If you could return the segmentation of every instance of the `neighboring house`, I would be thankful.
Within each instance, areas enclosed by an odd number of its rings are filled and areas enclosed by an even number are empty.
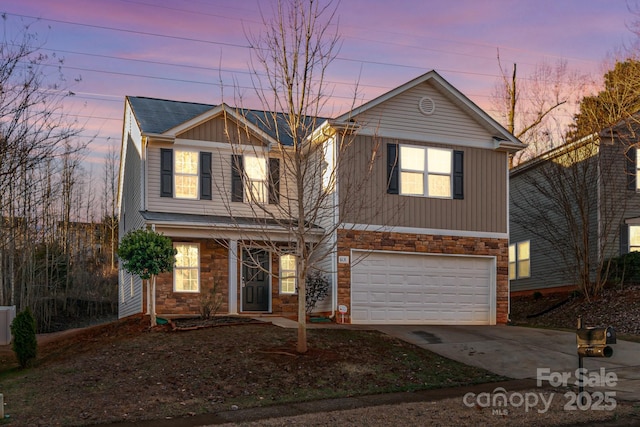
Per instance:
[[[329,275],[333,291],[320,310],[336,315],[341,305],[346,307],[345,321],[355,323],[496,324],[508,321],[508,156],[525,146],[433,70],[335,119],[321,122],[317,135],[335,135],[315,142],[325,144],[325,165],[340,165],[334,183],[329,178],[316,188],[333,195],[333,213],[317,221],[318,229],[335,230],[328,244],[329,254],[318,262]],[[258,185],[265,202],[280,203],[294,195],[279,196],[280,189],[289,188],[278,164],[277,150],[270,149],[279,142],[273,133],[251,118],[265,113],[238,114],[234,108],[145,98],[126,97],[120,177],[120,233],[147,226],[172,238],[178,253],[175,271],[158,276],[157,315],[199,314],[200,299],[215,283],[224,300],[218,313],[296,316],[295,256],[286,254],[279,259],[260,248],[258,237],[251,231],[269,224],[269,215],[257,215],[244,195]],[[120,272],[120,317],[143,312],[146,299],[139,279]],[[245,130],[251,151],[240,160],[229,144],[230,126]],[[341,138],[351,138],[348,166],[330,158],[337,153]],[[288,234],[274,225],[269,240],[287,244]],[[252,170],[260,171],[253,181],[236,168],[257,164]],[[359,178],[368,184],[352,192],[346,181]],[[359,209],[344,209],[362,200]],[[264,268],[242,261],[250,259]]]
[[[637,177],[639,164],[635,146],[637,138],[626,123],[622,122],[613,128],[563,145],[517,166],[510,171],[510,272],[511,294],[526,294],[534,291],[551,292],[572,290],[585,280],[596,282],[598,271],[605,269],[607,260],[640,248],[640,181]]]

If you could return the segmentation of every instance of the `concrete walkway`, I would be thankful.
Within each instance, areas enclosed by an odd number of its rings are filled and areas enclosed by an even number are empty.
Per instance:
[[[465,364],[482,368],[498,374],[517,379],[535,379],[551,376],[561,382],[560,375],[564,375],[569,386],[575,385],[577,381],[578,357],[576,351],[576,334],[572,332],[510,326],[414,326],[380,326],[376,329],[434,352],[448,358]],[[617,400],[640,401],[640,344],[618,340],[617,344],[611,345],[614,350],[612,358],[584,358],[584,367],[589,370],[589,379],[593,382],[597,379],[609,380],[609,384],[599,387],[585,386],[585,391],[614,391]],[[543,381],[545,386],[550,383]]]

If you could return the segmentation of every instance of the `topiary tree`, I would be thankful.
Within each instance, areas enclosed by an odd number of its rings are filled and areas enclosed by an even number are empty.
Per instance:
[[[12,348],[16,355],[19,365],[23,368],[27,368],[37,355],[36,321],[28,307],[16,315],[10,326],[11,332],[13,337]]]
[[[151,325],[156,326],[156,313],[155,309],[156,298],[155,279],[157,275],[166,272],[172,271],[175,263],[175,256],[177,251],[174,248],[170,238],[150,230],[140,229],[134,231],[128,232],[122,239],[117,251],[118,255],[122,262],[121,264],[124,269],[131,274],[136,275],[147,282],[147,295],[150,302],[150,307]],[[152,282],[153,289],[150,292],[150,282]]]

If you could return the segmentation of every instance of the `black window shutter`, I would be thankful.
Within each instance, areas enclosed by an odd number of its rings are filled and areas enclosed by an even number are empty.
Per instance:
[[[620,255],[623,255],[629,253],[629,227],[628,225],[623,223],[620,227]]]
[[[241,155],[232,155],[231,162],[232,160],[232,189],[232,202],[243,202],[243,159]]]
[[[166,149],[162,148],[161,151],[161,197],[173,197],[173,149]]]
[[[398,153],[398,144],[392,144],[390,142],[387,146],[387,193],[392,194],[399,194],[399,182]]]
[[[200,199],[205,200],[212,200],[212,152],[200,152]]]
[[[280,201],[280,159],[274,158],[269,158],[269,179],[268,183],[269,197],[269,204],[278,204]]]
[[[636,190],[636,182],[637,178],[636,174],[637,172],[636,157],[637,159],[636,152],[637,149],[634,147],[630,147],[626,154],[626,165],[627,187],[630,190]]]
[[[453,151],[453,199],[464,199],[464,187],[463,183],[464,167],[463,163],[464,151]]]

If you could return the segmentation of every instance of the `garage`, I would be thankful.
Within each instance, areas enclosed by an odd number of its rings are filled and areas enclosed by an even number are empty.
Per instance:
[[[491,257],[382,252],[366,252],[353,250],[351,260],[351,322],[359,324],[451,324],[484,325],[495,324],[495,258]]]

